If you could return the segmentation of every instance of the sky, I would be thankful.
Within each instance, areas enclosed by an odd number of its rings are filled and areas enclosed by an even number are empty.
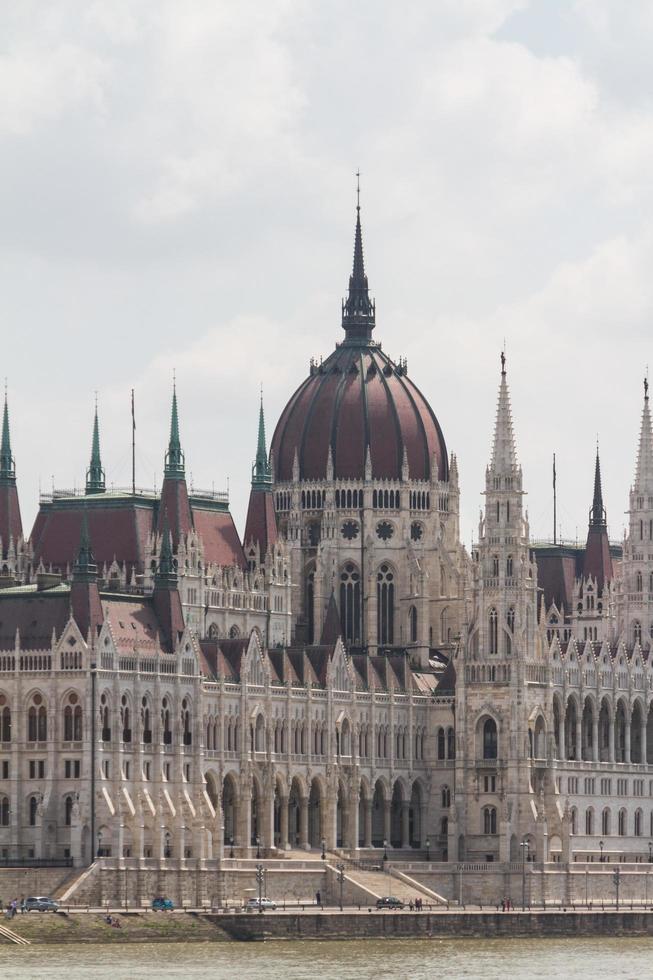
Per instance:
[[[327,355],[342,336],[339,307],[352,265],[356,171],[359,167],[366,267],[377,310],[375,337],[392,358],[407,357],[409,374],[427,397],[460,464],[462,535],[468,545],[476,529],[495,412],[501,348],[505,345],[517,443],[534,539],[552,536],[551,459],[557,455],[559,532],[565,539],[585,538],[598,437],[611,538],[621,538],[635,464],[645,373],[653,358],[653,118],[652,1],[641,0],[411,0],[410,5],[382,0],[176,0],[69,0],[0,5],[0,370],[6,375],[23,521],[30,530],[41,491],[82,485],[90,454],[94,398],[97,391],[103,460],[109,484],[131,483],[131,388],[136,390],[137,484],[160,487],[169,424],[172,375],[176,372],[181,434],[189,476],[195,488],[230,488],[232,513],[243,532],[262,384],[269,441],[281,409],[308,372],[310,356]]]

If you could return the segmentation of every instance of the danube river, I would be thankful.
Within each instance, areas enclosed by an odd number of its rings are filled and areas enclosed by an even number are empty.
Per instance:
[[[519,978],[638,978],[652,975],[653,939],[616,939],[486,940],[427,940],[303,941],[254,943],[89,945],[0,947],[0,976],[20,980],[42,977],[51,980],[123,980],[164,980],[170,978],[225,980],[274,980],[362,980],[383,978],[429,980],[435,976],[504,980],[509,976]]]

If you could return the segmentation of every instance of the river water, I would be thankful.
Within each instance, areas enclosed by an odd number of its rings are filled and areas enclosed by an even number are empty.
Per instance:
[[[252,943],[84,945],[14,947],[0,946],[0,977],[15,980],[38,978],[45,980],[166,980],[173,977],[188,980],[277,980],[363,980],[383,978],[421,980],[437,977],[497,980],[532,978],[632,978],[638,980],[653,976],[653,939],[601,939],[505,940],[423,940],[303,941]]]

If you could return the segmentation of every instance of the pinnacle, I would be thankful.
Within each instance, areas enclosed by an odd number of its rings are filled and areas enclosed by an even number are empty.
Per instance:
[[[262,393],[261,395],[258,430],[257,449],[255,462],[252,471],[252,487],[264,488],[271,486],[272,481],[271,468],[268,459],[266,446],[265,425]]]
[[[102,467],[101,461],[99,431],[98,411],[96,402],[93,428],[92,441],[92,449],[90,463],[86,476],[86,494],[102,493],[106,490],[105,481],[105,473]]]
[[[590,511],[590,526],[606,526],[606,512],[603,505],[599,453],[597,445],[594,487],[593,505]]]
[[[494,474],[501,473],[511,473],[518,468],[509,392],[505,367],[505,358],[502,353],[502,367],[491,461],[490,468]]]
[[[347,339],[354,341],[369,341],[375,324],[375,304],[369,297],[368,279],[365,273],[361,223],[360,218],[360,204],[357,204],[353,265],[352,273],[349,279],[349,286],[347,299],[342,303],[342,324],[347,334]]]
[[[2,430],[2,437],[0,445],[0,478],[15,480],[15,466],[11,451],[9,421],[8,403],[6,390],[5,395]]]
[[[181,446],[179,432],[178,411],[176,391],[176,384],[173,384],[173,393],[169,445],[165,460],[165,468],[164,475],[170,477],[184,477],[185,473],[184,456]]]
[[[633,488],[636,495],[646,495],[653,494],[653,432],[649,404],[648,391],[646,385],[641,425],[634,486]]]

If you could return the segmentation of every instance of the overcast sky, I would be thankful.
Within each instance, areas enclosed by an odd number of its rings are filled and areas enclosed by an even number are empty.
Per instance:
[[[130,389],[136,387],[138,484],[160,484],[169,423],[172,370],[176,367],[182,441],[195,487],[230,486],[233,514],[242,533],[256,433],[259,385],[263,383],[269,439],[283,405],[306,374],[311,355],[328,354],[341,337],[340,304],[350,270],[353,242],[356,167],[361,167],[365,262],[378,313],[375,336],[392,357],[407,356],[409,373],[428,398],[459,461],[465,543],[476,526],[493,426],[501,348],[505,339],[516,433],[534,538],[552,534],[551,454],[557,452],[560,525],[564,537],[585,536],[598,434],[611,536],[620,537],[634,468],[646,364],[653,361],[653,59],[653,4],[648,0],[413,0],[409,3],[343,0],[96,2],[24,0],[0,5],[0,261],[1,371],[8,377],[13,439],[25,529],[31,529],[40,487],[81,485],[90,453],[94,390],[98,391],[103,459],[109,483],[130,483]]]

